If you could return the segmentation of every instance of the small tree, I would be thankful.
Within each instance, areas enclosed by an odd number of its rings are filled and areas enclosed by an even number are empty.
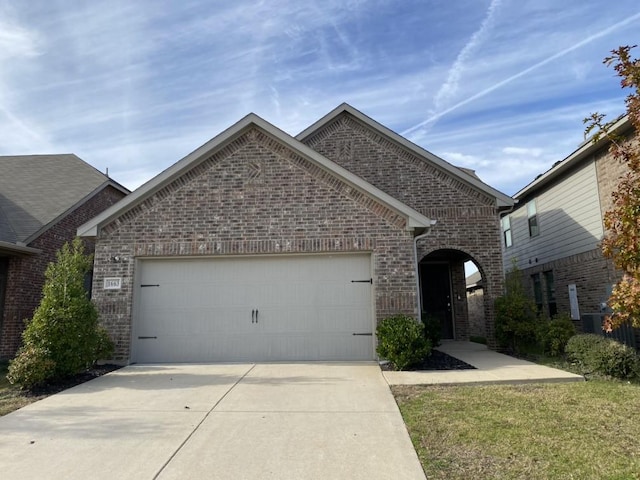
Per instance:
[[[509,349],[516,352],[521,351],[535,343],[537,310],[535,303],[525,291],[521,274],[514,259],[511,271],[505,277],[505,295],[497,298],[495,302],[496,321],[495,321],[496,339],[500,347]]]
[[[49,264],[45,274],[45,283],[41,302],[23,333],[23,345],[10,365],[8,378],[10,382],[29,387],[54,379],[75,374],[87,369],[99,358],[112,354],[113,345],[105,330],[98,325],[98,311],[90,300],[84,286],[85,275],[89,272],[92,264],[92,255],[84,255],[84,247],[80,239],[76,238],[71,244],[66,243],[57,254],[57,262]]]
[[[613,209],[605,214],[604,221],[606,235],[601,245],[604,256],[612,259],[615,266],[624,272],[622,280],[615,285],[609,300],[609,305],[614,313],[606,319],[605,328],[608,332],[626,322],[640,328],[640,149],[637,136],[640,131],[640,60],[631,57],[631,51],[635,46],[624,46],[612,51],[612,55],[603,60],[607,66],[613,66],[621,80],[621,87],[632,89],[625,101],[628,118],[636,133],[636,138],[625,138],[612,129],[616,121],[606,122],[603,114],[595,113],[583,121],[587,124],[585,135],[597,131],[593,139],[594,143],[604,136],[611,142],[610,151],[614,158],[627,165],[628,171],[621,179],[616,191],[612,195],[614,203]]]

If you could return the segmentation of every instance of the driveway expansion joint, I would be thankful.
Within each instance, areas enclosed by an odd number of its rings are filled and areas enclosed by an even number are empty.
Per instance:
[[[156,480],[180,451],[198,430],[208,417],[233,389],[256,367],[256,364],[252,364],[250,368],[231,385],[231,386],[216,402],[208,411],[182,442],[170,456],[153,477],[153,480]]]

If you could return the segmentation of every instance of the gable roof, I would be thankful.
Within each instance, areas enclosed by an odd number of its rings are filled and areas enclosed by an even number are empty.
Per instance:
[[[410,141],[369,117],[346,103],[343,103],[297,135],[296,139],[303,142],[341,115],[346,112],[378,133],[416,155],[430,162],[443,171],[481,191],[491,197],[495,198],[499,207],[510,207],[515,203],[512,198],[481,181],[478,177],[467,169],[458,168]]]
[[[109,223],[148,198],[206,159],[232,141],[252,128],[256,127],[321,168],[380,202],[406,218],[408,229],[428,227],[434,223],[428,218],[321,155],[265,120],[255,114],[251,113],[201,146],[143,185],[126,197],[85,224],[78,228],[78,236],[97,236],[101,227]]]
[[[603,135],[595,142],[590,138],[584,141],[577,149],[564,159],[556,163],[548,170],[544,173],[540,175],[514,195],[514,199],[519,201],[531,195],[552,183],[573,167],[590,156],[610,142],[606,135]],[[610,129],[611,133],[624,134],[632,128],[628,115],[624,115],[611,125]]]
[[[49,155],[0,156],[0,243],[16,245],[27,245],[61,217],[81,204],[108,184],[128,194],[126,189],[73,154]]]

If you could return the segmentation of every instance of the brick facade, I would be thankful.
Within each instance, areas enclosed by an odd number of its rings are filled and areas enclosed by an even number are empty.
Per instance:
[[[111,186],[107,186],[58,221],[27,246],[42,250],[41,254],[30,256],[16,256],[8,258],[8,268],[3,317],[0,321],[0,358],[12,358],[20,345],[21,341],[21,334],[27,321],[32,317],[34,310],[40,302],[44,280],[44,273],[49,263],[55,260],[57,252],[65,242],[74,240],[77,228],[124,197],[124,193]],[[87,251],[93,252],[93,242],[87,240]]]
[[[486,333],[485,329],[484,314],[484,301],[483,288],[475,288],[467,291],[467,303],[469,319],[469,332],[470,336],[479,337],[485,337]]]
[[[378,320],[397,312],[416,314],[416,283],[413,262],[412,232],[406,229],[405,219],[385,206],[328,173],[258,130],[254,128],[104,228],[97,242],[94,272],[94,299],[100,310],[102,322],[109,330],[116,344],[115,360],[126,361],[129,356],[136,258],[160,256],[208,257],[222,255],[327,253],[334,252],[372,252],[374,260],[375,307]],[[105,277],[122,277],[122,290],[105,290],[101,288]]]
[[[606,302],[608,298],[608,290],[619,278],[619,273],[615,271],[610,261],[603,257],[600,248],[532,267],[521,271],[525,285],[530,297],[534,298],[532,275],[540,274],[543,305],[543,314],[549,316],[548,298],[546,280],[543,273],[548,271],[553,272],[555,287],[555,294],[558,313],[570,313],[570,306],[568,288],[570,284],[576,284],[578,301],[581,314],[600,314],[602,302]],[[576,322],[577,328],[581,327],[580,322]]]
[[[134,288],[138,259],[153,257],[207,257],[245,255],[281,255],[344,252],[366,252],[372,254],[375,298],[375,317],[378,321],[397,312],[416,315],[418,306],[414,250],[414,232],[406,226],[406,218],[372,195],[356,188],[325,168],[310,160],[286,143],[255,125],[211,149],[207,157],[194,160],[187,171],[160,186],[152,195],[124,210],[119,217],[102,224],[98,234],[95,258],[93,297],[100,311],[102,323],[107,327],[116,344],[115,361],[129,361],[132,325],[135,314]],[[491,299],[502,292],[502,269],[496,200],[462,182],[345,115],[306,141],[311,148],[426,216],[439,222],[419,244],[419,260],[430,253],[447,249],[459,249],[452,267],[456,296],[456,325],[461,338],[468,338],[463,262],[461,258],[472,258],[478,263],[489,286]],[[123,281],[121,290],[104,290],[103,284],[105,277],[119,277]],[[490,336],[493,331],[493,303],[489,300],[486,307]]]
[[[484,306],[485,334],[492,347],[494,336],[494,300],[503,293],[503,280],[502,253],[498,211],[495,199],[463,182],[377,133],[346,113],[304,141],[310,147],[426,216],[438,222],[429,234],[418,243],[418,261],[422,260],[430,254],[441,251],[457,251],[451,255],[453,307],[456,338],[462,340],[468,339],[468,322],[463,265],[459,252],[466,255],[466,260],[473,260],[481,273],[485,286]]]

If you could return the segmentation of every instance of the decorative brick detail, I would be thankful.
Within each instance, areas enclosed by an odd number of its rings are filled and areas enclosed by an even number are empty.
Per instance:
[[[116,341],[117,348],[114,360],[128,361],[130,348],[136,257],[210,257],[235,255],[352,252],[372,252],[374,261],[374,283],[376,290],[376,319],[398,312],[416,314],[416,281],[413,266],[412,232],[406,230],[406,219],[367,194],[346,183],[287,148],[260,130],[254,129],[236,139],[146,200],[109,224],[100,234],[96,248],[93,297],[99,307],[102,320]],[[262,164],[262,184],[250,184],[246,182],[249,165]],[[102,285],[105,277],[122,277],[123,283],[121,290],[103,290]],[[114,262],[116,256],[124,260]]]
[[[251,127],[174,180],[103,228],[97,240],[95,267],[94,298],[100,309],[102,320],[117,341],[116,360],[127,361],[129,356],[137,257],[206,257],[265,254],[307,254],[341,252],[368,252],[372,253],[376,320],[398,313],[417,314],[416,282],[413,232],[406,230],[406,219],[368,193],[353,186],[258,128]],[[419,258],[437,249],[459,249],[477,260],[488,283],[488,331],[493,332],[493,298],[502,292],[502,265],[500,255],[500,235],[495,200],[449,175],[347,117],[341,117],[313,138],[323,140],[312,145],[317,151],[413,208],[439,220],[430,236],[419,243]],[[462,339],[468,337],[462,263],[455,267],[455,283],[462,283],[458,328]],[[104,277],[120,277],[123,282],[121,290],[103,290],[102,284]],[[113,262],[115,256],[125,260]]]
[[[349,114],[345,113],[304,141],[306,144],[386,192],[428,216],[441,218],[459,209],[467,212],[453,214],[467,216],[479,209],[487,214],[495,211],[495,199],[465,183],[401,146],[372,130]],[[353,144],[354,153],[348,158],[334,154],[346,140]],[[402,191],[402,187],[413,180],[416,190],[411,192]],[[431,187],[429,192],[420,192],[418,188],[426,183]],[[451,197],[456,197],[457,202],[453,204],[447,201]],[[465,196],[467,206],[458,205]],[[417,197],[414,202],[406,201],[406,197]],[[430,209],[437,214],[429,215]],[[431,200],[421,202],[422,198]],[[415,205],[420,204],[421,209]]]
[[[490,346],[494,347],[494,300],[503,293],[503,276],[501,236],[496,200],[440,169],[430,162],[367,127],[348,113],[344,113],[304,140],[307,145],[394,197],[428,217],[437,221],[427,237],[418,241],[418,261],[437,251],[461,252],[478,265],[484,282],[484,303],[485,335]],[[467,339],[469,334],[465,279],[458,253],[452,253],[449,257],[452,276],[452,288],[455,299],[453,304],[456,339]],[[339,151],[338,145],[347,140],[353,143],[353,155],[348,159],[335,154]]]

